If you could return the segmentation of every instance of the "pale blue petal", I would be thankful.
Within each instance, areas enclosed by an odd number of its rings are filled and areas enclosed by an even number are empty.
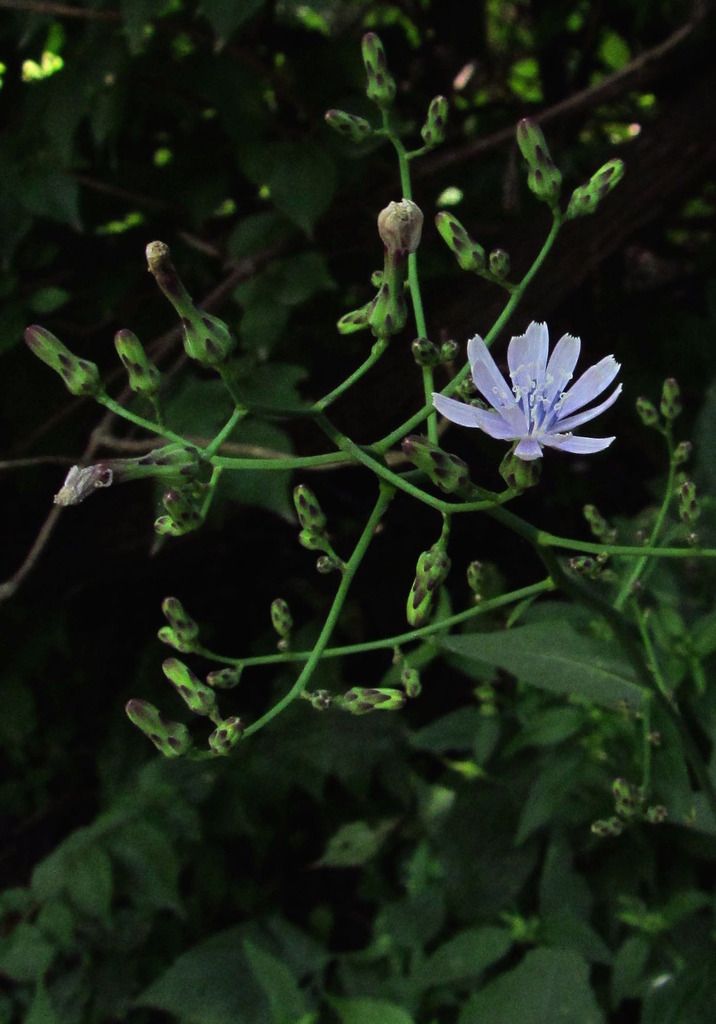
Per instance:
[[[563,404],[559,410],[559,415],[565,417],[590,402],[605,390],[612,381],[620,369],[620,365],[612,355],[605,357],[596,364],[586,370],[568,392],[566,393]]]
[[[549,342],[548,326],[544,323],[531,322],[524,335],[512,337],[508,346],[507,356],[510,375],[516,384],[515,376],[522,366],[529,367],[529,371],[538,382],[543,380],[547,361]]]
[[[447,419],[454,423],[467,427],[474,428],[479,427],[474,415],[475,407],[468,404],[434,392],[432,396],[434,407]]]
[[[620,383],[618,386],[606,400],[600,404],[592,408],[562,419],[557,419],[553,429],[560,432],[566,432],[571,431],[582,424],[596,417],[610,407],[617,399],[622,391],[622,386]]]
[[[517,457],[524,461],[531,461],[542,457],[542,452],[540,442],[531,437],[523,437],[515,448],[514,453]]]
[[[476,336],[468,341],[468,358],[471,368],[474,383],[485,399],[498,411],[516,406],[515,398],[481,337]]]
[[[560,450],[576,454],[591,454],[604,450],[614,441],[616,437],[596,438],[577,436],[566,434],[544,435],[541,439],[542,444]]]
[[[475,406],[455,400],[437,393],[433,393],[433,403],[435,408],[447,419],[460,425],[472,428],[477,427],[495,439],[504,440],[514,440],[520,433],[516,433],[511,424],[497,411],[480,409]]]
[[[493,438],[501,440],[515,440],[523,434],[525,424],[520,420],[517,430],[503,412],[479,409],[472,407],[477,419],[477,425],[486,433]]]
[[[546,369],[544,394],[549,404],[562,393],[572,376],[580,354],[581,340],[566,333],[557,343],[551,355]]]

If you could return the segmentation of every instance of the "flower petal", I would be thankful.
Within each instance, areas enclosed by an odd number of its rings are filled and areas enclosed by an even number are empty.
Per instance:
[[[554,430],[560,432],[566,432],[571,431],[582,424],[596,417],[610,407],[617,399],[622,391],[622,384],[619,384],[608,398],[600,404],[587,410],[562,419],[558,418],[554,426]]]
[[[433,397],[433,405],[446,419],[463,426],[481,429],[491,437],[501,440],[514,440],[517,436],[510,425],[499,412],[492,410],[483,410],[469,404],[461,402],[434,392]]]
[[[524,335],[512,337],[508,346],[507,356],[510,375],[516,384],[515,376],[522,367],[527,367],[532,377],[541,382],[544,378],[549,344],[549,335],[547,325],[543,323],[531,322]]]
[[[514,451],[514,455],[524,461],[531,461],[542,457],[542,452],[540,442],[531,437],[523,437],[519,442]]]
[[[611,354],[605,357],[597,363],[586,370],[566,394],[562,405],[558,412],[560,416],[565,417],[577,410],[598,396],[612,381],[620,369],[620,365]]]
[[[482,338],[478,335],[468,341],[467,352],[474,383],[485,399],[497,410],[512,408],[516,407],[516,400]]]
[[[552,434],[541,437],[541,443],[552,448],[576,454],[592,454],[603,450],[614,442],[615,437],[599,438],[576,436],[568,434]]]
[[[546,368],[544,395],[549,405],[563,392],[573,373],[580,354],[581,344],[580,338],[565,334],[557,343],[553,350]]]

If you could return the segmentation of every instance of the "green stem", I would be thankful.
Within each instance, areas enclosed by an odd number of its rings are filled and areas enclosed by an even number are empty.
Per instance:
[[[213,466],[212,473],[208,484],[208,488],[202,504],[201,513],[201,520],[205,520],[215,496],[217,486],[223,471],[221,467]]]
[[[240,409],[245,409],[244,404],[236,389],[233,370],[230,364],[226,363],[218,365],[217,370],[223,383],[236,407]]]
[[[521,300],[524,293],[544,262],[552,247],[562,223],[561,215],[555,211],[551,228],[543,245],[533,263],[508,300],[502,312],[484,339],[488,347],[492,344],[507,323]],[[422,408],[400,426],[373,445],[376,451],[383,453],[422,422],[433,410],[432,402],[427,402]],[[467,363],[447,386],[442,390],[442,394],[451,395],[470,372]]]
[[[293,456],[270,458],[248,458],[221,456],[214,455],[211,460],[212,465],[231,470],[274,470],[278,471],[302,468],[311,468],[344,464],[353,461],[352,457],[343,451],[310,456]]]
[[[205,457],[210,458],[218,451],[223,443],[230,435],[238,422],[247,415],[247,409],[237,406],[232,413],[228,421],[211,442],[204,448],[203,453]]]
[[[466,610],[425,626],[388,637],[356,644],[325,648],[321,657],[330,658],[347,656],[405,645],[445,631],[481,615],[489,613],[507,605],[534,598],[543,593],[553,591],[556,587],[550,578],[482,602]],[[234,665],[239,665],[245,668],[269,665],[278,663],[307,661],[311,657],[312,651],[295,651],[241,658],[233,658],[216,654],[205,648],[198,648],[193,652],[218,663]]]
[[[261,729],[301,695],[306,688],[328,644],[355,575],[366,553],[376,529],[394,494],[393,489],[381,485],[377,501],[349,559],[342,574],[341,581],[328,614],[316,642],[304,667],[290,690],[272,707],[262,716],[247,728],[244,735],[248,737]]]
[[[387,349],[388,343],[388,338],[378,338],[372,346],[370,354],[356,370],[339,385],[315,403],[312,407],[311,412],[322,412],[366,374],[381,357]]]
[[[676,470],[672,432],[669,424],[664,434],[667,446],[669,461],[669,467],[664,496],[651,532],[649,538],[648,544],[651,549],[655,546],[662,529],[670,505],[673,499],[674,485]],[[630,595],[634,594],[634,588],[649,562],[650,554],[645,552],[643,556],[637,560],[630,572],[623,581],[613,606],[618,610],[622,609]]]
[[[158,423],[147,419],[132,412],[107,395],[97,396],[97,401],[116,415],[146,430],[151,433],[186,447],[188,443],[184,438]]]

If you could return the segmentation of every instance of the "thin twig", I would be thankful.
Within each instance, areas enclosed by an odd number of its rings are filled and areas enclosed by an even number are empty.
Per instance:
[[[46,0],[0,0],[0,8],[11,9],[39,14],[47,14],[52,16],[117,22],[121,20],[120,12],[112,10],[100,10],[89,8],[82,8]]]

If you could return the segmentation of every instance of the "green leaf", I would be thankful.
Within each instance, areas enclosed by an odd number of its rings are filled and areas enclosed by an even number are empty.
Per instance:
[[[653,981],[644,999],[641,1024],[702,1024],[713,1019],[716,1000],[716,979],[713,968],[713,955],[704,962],[690,965],[678,975],[660,975],[657,984]]]
[[[390,832],[395,827],[395,820],[383,820],[372,827],[364,821],[357,821],[344,825],[329,839],[325,851],[316,863],[317,866],[328,867],[345,867],[360,866],[375,856]]]
[[[488,633],[475,633],[444,638],[441,642],[443,649],[467,659],[496,666],[511,672],[523,682],[554,693],[579,697],[609,707],[623,701],[636,708],[642,707],[644,690],[633,682],[633,673],[630,666],[611,647],[579,633],[566,622],[549,621]]]
[[[16,982],[29,982],[39,980],[48,969],[55,955],[55,948],[42,933],[39,928],[22,920],[13,929],[11,933],[0,941],[0,976],[4,975]]]
[[[202,0],[201,9],[209,21],[220,43],[226,42],[233,32],[257,13],[264,6],[265,0],[222,0]]]
[[[221,498],[244,505],[264,508],[293,523],[295,515],[290,492],[291,470],[274,470],[266,471],[241,469],[237,471],[225,471],[220,480],[218,494]],[[291,453],[290,437],[282,429],[272,424],[252,419],[241,421],[233,440],[249,446]]]
[[[44,288],[40,289],[33,294],[30,300],[30,308],[34,313],[45,314],[53,312],[67,302],[71,296],[65,289],[52,286]]]
[[[109,841],[108,846],[113,856],[129,870],[132,880],[129,897],[139,906],[148,906],[160,909],[169,909],[181,914],[182,906],[178,889],[178,879],[181,865],[176,851],[168,836],[149,821],[137,820],[131,828],[118,831]]]
[[[329,153],[313,144],[280,144],[274,154],[273,168],[267,180],[272,200],[278,209],[310,236],[319,217],[329,208],[335,191],[337,179],[335,165]]]
[[[473,979],[488,967],[503,957],[512,945],[511,935],[507,929],[494,927],[474,927],[463,930],[437,948],[419,970],[419,979],[424,987],[443,985],[453,985]]]
[[[532,833],[555,817],[560,817],[556,812],[561,808],[575,787],[583,783],[582,774],[579,769],[584,757],[577,754],[566,754],[557,760],[547,763],[536,776],[523,806],[515,840],[518,845],[524,842]]]
[[[612,1005],[616,1009],[622,1000],[628,998],[640,998],[644,990],[646,982],[645,973],[651,950],[650,942],[642,935],[632,935],[627,938],[617,952],[614,958],[611,981],[611,995]]]
[[[629,47],[625,40],[617,33],[613,31],[607,31],[603,37],[599,49],[599,56],[609,69],[614,70],[618,70],[628,63],[631,58],[631,52]]]
[[[306,1012],[305,1000],[294,977],[284,963],[269,953],[263,950],[249,941],[244,940],[244,949],[255,978],[265,993],[271,1008],[272,1024],[295,1024],[296,1019]]]
[[[231,233],[227,242],[227,249],[230,256],[237,260],[244,259],[272,246],[295,231],[277,211],[269,210],[249,215],[238,222]]]
[[[604,1019],[589,984],[589,969],[587,964],[577,953],[537,948],[528,952],[516,968],[499,976],[470,998],[460,1014],[459,1024],[529,1024],[603,1024]]]
[[[417,749],[441,754],[450,751],[467,751],[472,749],[476,736],[483,719],[478,709],[473,707],[466,707],[457,709],[443,716],[414,732],[410,736],[410,744]]]
[[[71,901],[84,915],[101,920],[109,919],[113,885],[113,875],[111,861],[107,853],[98,846],[91,846],[71,859],[67,889]]]
[[[23,1019],[23,1024],[61,1024],[61,1019],[57,1014],[43,982],[41,981],[37,986],[31,1003],[26,1014]]]
[[[328,1001],[338,1015],[340,1024],[414,1024],[413,1018],[402,1008],[392,1003],[370,998],[344,998],[332,997]]]

